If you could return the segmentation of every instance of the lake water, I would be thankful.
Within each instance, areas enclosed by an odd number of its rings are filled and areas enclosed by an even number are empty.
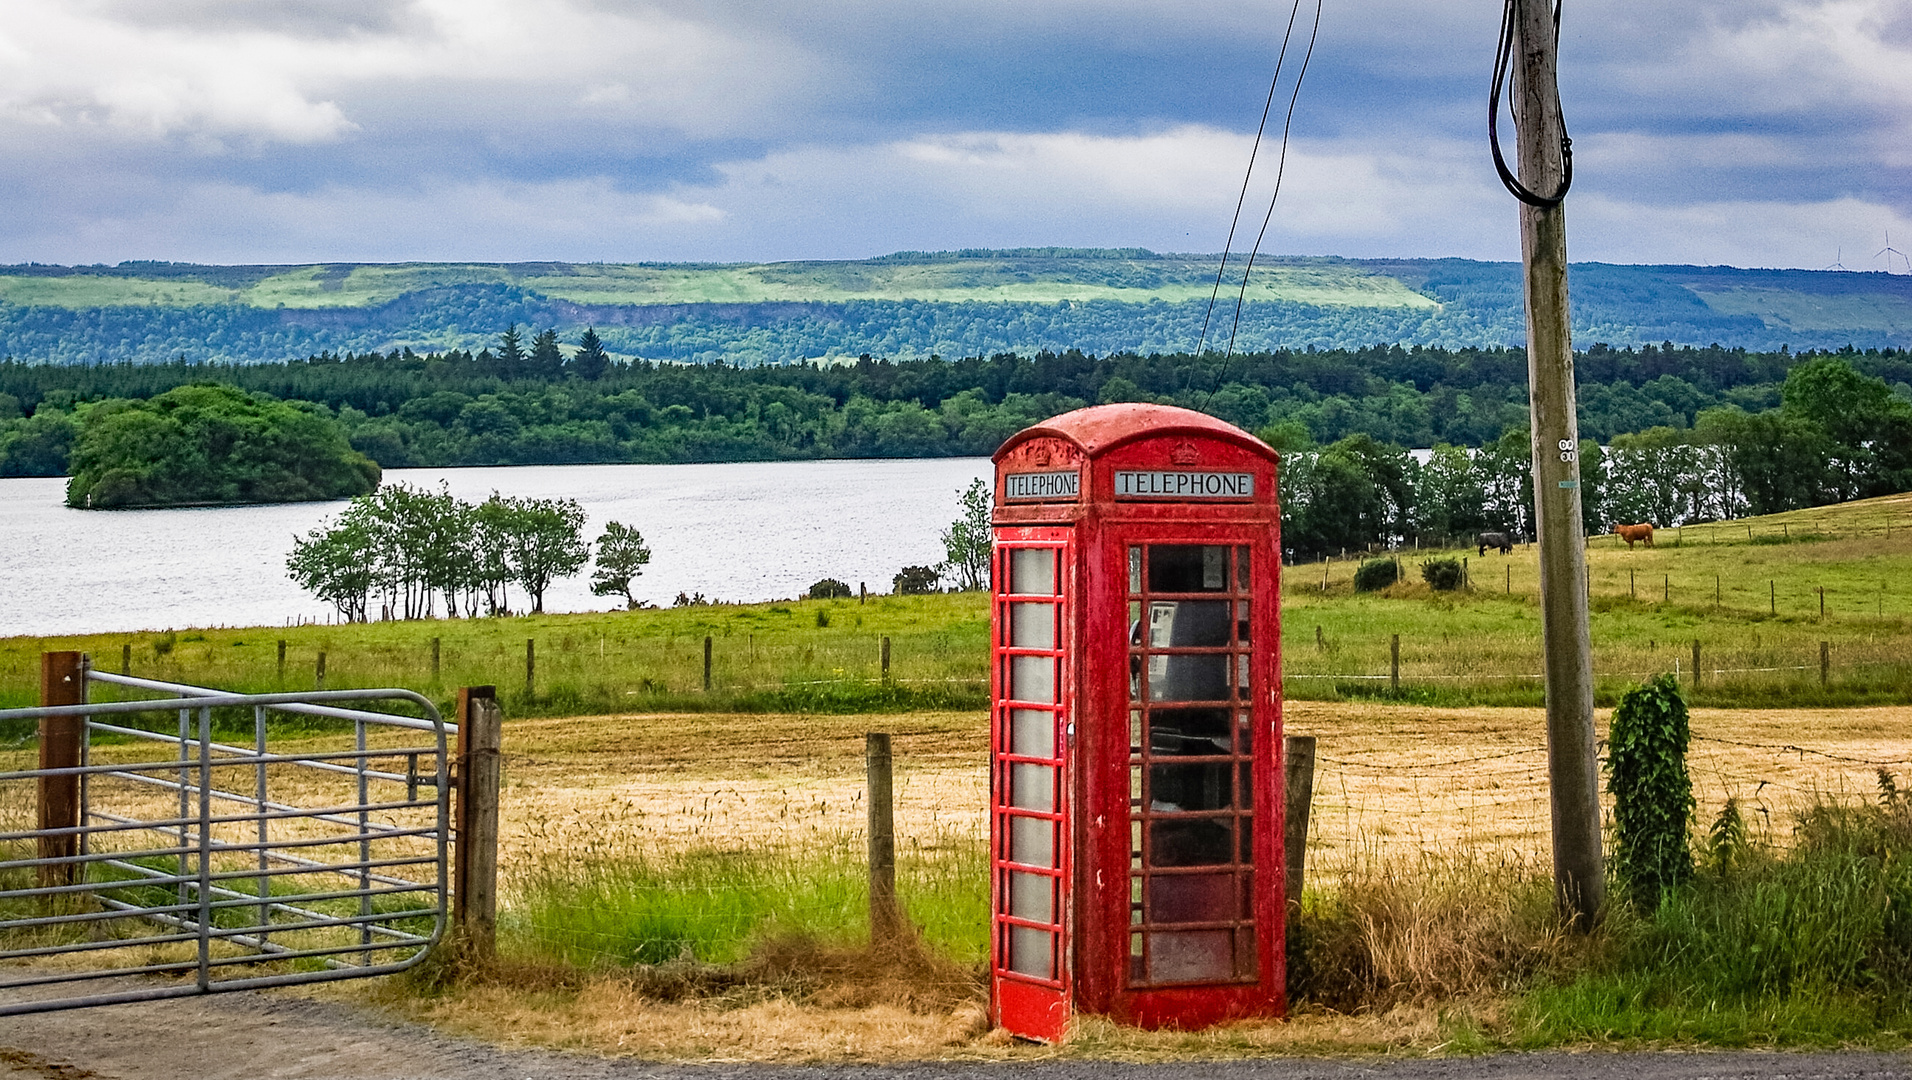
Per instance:
[[[436,489],[442,480],[454,495],[477,502],[495,490],[505,495],[576,498],[588,512],[587,536],[595,538],[609,519],[639,528],[653,552],[652,562],[632,590],[640,598],[666,607],[680,591],[722,600],[751,601],[794,597],[825,576],[887,592],[893,575],[904,565],[938,563],[945,555],[938,535],[957,517],[959,492],[991,469],[986,458],[679,465],[619,465],[387,470],[386,481]],[[283,625],[294,618],[325,620],[332,610],[298,588],[286,575],[285,561],[293,540],[338,514],[345,502],[215,508],[99,512],[65,508],[63,478],[0,478],[0,635],[49,635],[211,626]],[[553,584],[546,597],[546,611],[609,610],[618,604],[589,592],[587,572]]]

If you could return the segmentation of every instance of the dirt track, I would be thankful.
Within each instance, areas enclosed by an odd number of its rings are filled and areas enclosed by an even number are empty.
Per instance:
[[[1881,1053],[1556,1053],[1463,1058],[1376,1061],[1291,1058],[1211,1063],[1151,1065],[1038,1059],[1045,1051],[1030,1047],[1031,1061],[1000,1063],[928,1062],[891,1065],[773,1066],[718,1062],[702,1065],[669,1065],[541,1051],[501,1050],[383,1019],[349,1006],[250,992],[214,997],[9,1018],[0,1022],[0,1079],[13,1080],[383,1080],[442,1078],[462,1080],[730,1080],[1034,1080],[1308,1080],[1356,1077],[1421,1080],[1583,1077],[1598,1080],[1708,1080],[1739,1077],[1796,1080],[1912,1077],[1912,1055]]]

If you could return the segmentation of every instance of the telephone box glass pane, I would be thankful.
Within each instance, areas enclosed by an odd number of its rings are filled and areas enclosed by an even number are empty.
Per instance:
[[[1232,753],[1228,725],[1228,711],[1224,709],[1182,708],[1153,708],[1149,714],[1150,755],[1158,758],[1166,756],[1205,756]]]
[[[1020,763],[1011,763],[1010,768],[1010,805],[1018,808],[1048,813],[1054,812],[1056,804],[1054,778],[1056,770],[1051,766]]]
[[[1148,891],[1149,922],[1157,923],[1229,922],[1236,919],[1240,901],[1237,895],[1237,878],[1233,872],[1151,876]]]
[[[1054,922],[1054,879],[1045,875],[1010,871],[1008,875],[1009,892],[1008,913],[1013,917],[1028,921],[1048,924]]]
[[[1016,602],[1010,604],[1010,646],[1017,648],[1042,649],[1054,649],[1056,641],[1055,605],[1047,603]]]
[[[1008,966],[1011,971],[1044,979],[1052,979],[1054,948],[1052,935],[1049,931],[1011,924],[1008,928],[1009,961]]]
[[[1010,658],[1010,698],[1014,700],[1049,703],[1056,701],[1055,660],[1048,656],[1015,656]]]
[[[1232,762],[1194,764],[1155,764],[1149,773],[1151,809],[1157,812],[1180,812],[1230,809],[1233,804],[1232,775],[1235,769]]]
[[[1050,548],[1020,548],[1011,550],[1011,592],[1019,594],[1051,595],[1055,593],[1056,565],[1055,550]]]
[[[1229,588],[1228,547],[1205,545],[1151,545],[1148,549],[1148,592],[1156,593],[1226,592]]]
[[[1150,822],[1149,845],[1149,862],[1152,867],[1178,867],[1219,866],[1231,863],[1235,852],[1234,819],[1229,817],[1185,818],[1157,817]],[[1180,877],[1168,877],[1165,881],[1176,881]]]
[[[1154,648],[1224,647],[1230,644],[1229,603],[1224,601],[1156,601],[1150,604],[1149,645]]]
[[[1054,714],[1046,710],[1028,709],[1012,709],[1009,753],[1017,756],[1046,758],[1051,759],[1055,758]]]
[[[1170,982],[1216,981],[1232,977],[1235,968],[1232,944],[1233,932],[1226,930],[1197,930],[1189,931],[1156,932],[1150,935],[1149,977],[1154,981]]]
[[[1149,657],[1149,700],[1153,702],[1208,701],[1225,701],[1229,699],[1229,656],[1218,654],[1173,655],[1155,654]]]
[[[1029,866],[1056,867],[1054,836],[1054,827],[1050,819],[1013,816],[1008,819],[1010,827],[1010,861]]]

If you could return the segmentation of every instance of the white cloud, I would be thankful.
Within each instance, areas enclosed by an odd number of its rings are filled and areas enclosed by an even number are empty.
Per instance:
[[[1660,205],[1593,195],[1569,199],[1570,256],[1575,260],[1632,263],[1670,263],[1820,269],[1838,262],[1850,270],[1905,270],[1896,259],[1891,267],[1872,254],[1885,246],[1887,233],[1912,240],[1912,217],[1897,208],[1852,197],[1813,202],[1736,200]],[[1912,245],[1893,241],[1902,251]]]
[[[212,23],[193,4],[170,22],[157,2],[124,12],[74,0],[15,3],[0,26],[0,116],[31,124],[102,127],[140,136],[183,136],[210,145],[229,138],[295,143],[333,141],[356,130],[360,113],[424,125],[515,128],[541,113],[584,98],[625,121],[704,134],[757,125],[761,113],[800,86],[822,62],[777,41],[742,38],[641,8],[619,12],[569,0],[416,0],[388,5],[394,17],[379,25],[316,28],[306,23],[238,19]],[[419,86],[458,87],[457,93],[411,97]],[[407,103],[430,106],[434,116],[407,115]]]

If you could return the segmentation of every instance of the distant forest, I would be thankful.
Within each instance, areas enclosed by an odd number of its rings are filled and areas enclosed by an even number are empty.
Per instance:
[[[324,406],[342,423],[354,447],[384,467],[518,464],[721,461],[988,454],[1008,435],[1043,418],[1084,404],[1144,400],[1179,404],[1211,413],[1287,447],[1322,446],[1355,434],[1399,446],[1484,445],[1527,426],[1525,354],[1514,348],[1452,349],[1395,346],[1326,350],[1282,350],[1237,356],[1040,354],[752,367],[608,362],[597,347],[563,350],[548,330],[523,343],[514,330],[497,350],[319,355],[283,363],[57,365],[0,361],[0,475],[64,475],[77,428],[75,410],[111,398],[147,399],[184,384],[216,383]],[[1776,408],[1787,372],[1810,354],[1721,348],[1596,346],[1577,355],[1581,434],[1596,441],[1653,428],[1690,429],[1705,409],[1732,405],[1752,414]],[[1831,354],[1912,400],[1912,350],[1847,350]]]

